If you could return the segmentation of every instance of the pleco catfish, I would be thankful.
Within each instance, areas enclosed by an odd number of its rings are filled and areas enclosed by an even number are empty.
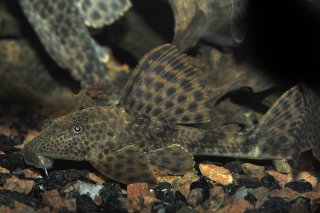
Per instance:
[[[137,182],[157,183],[153,168],[172,175],[181,175],[194,169],[193,155],[228,156],[232,157],[256,159],[290,159],[294,157],[295,140],[302,124],[302,116],[305,105],[304,99],[299,87],[295,86],[280,97],[262,119],[255,129],[247,133],[229,134],[216,131],[209,131],[182,125],[187,124],[209,122],[209,109],[207,105],[207,96],[204,86],[196,76],[196,69],[189,65],[187,57],[179,53],[175,46],[166,44],[153,49],[143,57],[130,78],[117,105],[108,107],[91,107],[60,117],[42,130],[38,136],[24,146],[23,150],[25,161],[31,165],[46,170],[51,168],[55,159],[61,159],[79,161],[88,161],[99,171],[106,176],[126,184]]]
[[[38,35],[40,40],[51,57],[58,65],[69,70],[74,78],[80,81],[83,87],[87,87],[104,79],[108,81],[106,69],[103,63],[109,61],[109,53],[104,48],[100,47],[90,35],[87,26],[94,27],[101,27],[105,25],[110,24],[120,17],[130,8],[131,4],[129,0],[39,0],[20,0],[21,7],[29,21]]]

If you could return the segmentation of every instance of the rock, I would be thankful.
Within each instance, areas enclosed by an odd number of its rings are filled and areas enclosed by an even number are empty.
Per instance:
[[[262,183],[251,178],[244,178],[246,177],[237,179],[237,182],[239,186],[245,186],[247,188],[257,188],[263,186],[263,184]]]
[[[151,194],[148,184],[149,183],[133,183],[135,184],[131,184],[127,185],[127,195],[132,207],[134,211],[140,211],[146,207],[151,207],[152,204],[157,201],[157,200],[152,192]]]
[[[306,197],[299,196],[299,197],[292,201],[291,202],[291,209],[290,213],[294,213],[309,212],[311,211],[311,199]]]
[[[266,173],[274,177],[280,185],[282,187],[288,182],[292,181],[292,177],[286,174],[284,174],[271,170],[267,170]]]
[[[245,211],[246,210],[253,209],[253,206],[246,200],[242,200],[237,203],[230,204],[218,210],[217,213],[241,213]]]
[[[75,199],[64,199],[62,198],[57,190],[53,190],[49,191],[45,191],[43,197],[43,203],[44,203],[52,207],[53,209],[53,211],[59,211],[59,209],[61,209],[66,208],[67,210],[75,212],[76,210],[76,203]]]
[[[104,184],[105,183],[106,183],[107,178],[101,174],[99,173],[94,172],[90,172],[89,175],[89,179],[94,182],[100,185]]]
[[[178,191],[182,193],[184,197],[188,197],[190,192],[190,187],[191,183],[196,181],[199,180],[199,176],[198,176],[192,172],[188,172],[182,177],[172,182],[173,189],[174,191]]]
[[[278,197],[272,197],[263,204],[259,210],[266,212],[270,212],[285,213],[290,211],[290,203],[286,201],[282,198]]]
[[[18,133],[15,129],[2,126],[0,126],[0,140],[1,144],[3,142],[3,138],[11,136],[15,136],[19,134]]]
[[[14,206],[13,212],[14,210],[14,212],[29,213],[35,213],[35,210],[32,208],[24,204],[17,201],[15,201]]]
[[[175,209],[179,209],[183,207],[184,206],[186,206],[187,202],[187,201],[186,197],[181,193],[182,192],[176,191],[174,196],[175,208]]]
[[[284,198],[288,200],[292,200],[296,198],[298,195],[299,197],[299,193],[289,188],[284,188],[280,190],[277,189],[272,191],[270,191],[268,196],[271,197],[279,197]]]
[[[254,175],[259,174],[263,174],[265,169],[264,166],[259,166],[249,163],[245,163],[241,165],[243,166],[242,167],[245,174]]]
[[[238,185],[234,184],[231,184],[223,187],[225,192],[226,193],[231,196],[231,194],[232,196],[237,189],[238,189]]]
[[[99,208],[98,207],[92,199],[88,196],[84,194],[76,198],[76,204],[77,208],[76,211],[80,213],[94,212],[98,212]]]
[[[76,197],[78,195],[85,195],[89,196],[92,200],[95,200],[98,196],[99,198],[99,193],[103,186],[101,185],[89,183],[82,181],[76,181],[72,182],[63,187],[60,191],[60,193],[64,193],[68,198]]]
[[[12,210],[14,207],[15,201],[17,201],[35,209],[42,208],[44,207],[44,205],[41,201],[41,199],[38,199],[26,194],[17,192],[15,191],[4,190],[0,190],[0,206],[4,205],[10,207]]]
[[[183,206],[177,210],[176,213],[196,213],[196,212],[192,207],[188,206]]]
[[[37,213],[50,213],[50,208],[48,207],[44,207],[46,208],[37,209],[36,212]]]
[[[198,188],[199,188],[203,189],[204,199],[208,199],[210,194],[210,189],[212,186],[213,185],[209,182],[207,180],[205,177],[201,177],[200,179],[196,181],[191,183],[190,187],[190,191],[191,190]]]
[[[260,187],[258,188],[254,188],[248,189],[248,193],[252,194],[256,199],[255,206],[257,208],[258,208],[268,199],[269,189],[264,187]]]
[[[266,175],[262,177],[260,181],[261,181],[264,187],[270,188],[270,190],[277,189],[281,189],[281,187],[274,177],[268,174],[266,174]]]
[[[243,198],[246,200],[250,202],[250,204],[254,205],[254,207],[257,201],[257,198],[252,194],[250,192]]]
[[[60,190],[66,185],[69,183],[79,180],[87,181],[88,179],[88,171],[84,170],[70,169],[68,170],[55,170],[50,172],[48,178],[45,178],[44,187],[47,190],[51,190],[55,189]]]
[[[314,187],[318,184],[319,178],[319,174],[315,173],[317,172],[307,171],[303,171],[298,173],[298,180],[302,180],[301,179],[306,181],[310,183]]]
[[[0,168],[0,173],[3,174],[10,174],[10,171],[8,169],[1,167]]]
[[[195,207],[204,202],[205,198],[204,191],[202,188],[196,188],[191,190],[189,196],[187,200],[187,203],[192,206]]]
[[[199,168],[202,174],[203,175],[214,181],[223,185],[228,185],[232,183],[233,181],[232,175],[231,174],[229,170],[224,168],[224,167],[217,166],[210,164],[201,164],[200,163]]]
[[[23,172],[26,178],[40,178],[42,177],[40,171],[32,168],[27,168],[23,170]]]
[[[313,202],[317,200],[320,200],[320,193],[315,191],[311,191],[309,192],[301,193],[300,195],[311,199]]]
[[[285,185],[285,187],[287,187],[301,193],[305,192],[312,191],[313,188],[312,187],[311,183],[308,182],[304,180],[300,180],[296,181],[290,182]]]
[[[4,184],[3,188],[7,190],[10,190],[26,194],[29,194],[35,185],[35,182],[32,180],[25,180],[17,178],[17,177],[14,176],[6,179],[6,183]]]
[[[284,174],[271,170],[267,170],[266,173],[272,176],[277,180],[280,185],[280,186],[284,187],[287,183],[291,182],[295,179],[296,180],[303,180],[303,179],[311,183],[312,186],[315,187],[317,185],[318,181],[317,175],[315,173],[311,172],[305,172],[307,171],[299,172],[296,176],[296,174],[289,173],[291,174]]]
[[[175,211],[175,207],[174,204],[166,203],[167,202],[163,202],[159,201],[161,202],[156,202],[152,205],[151,210],[151,212],[161,213],[166,212],[173,212]]]
[[[210,189],[210,195],[208,201],[210,211],[214,212],[220,208],[221,208],[224,203],[226,195],[224,192],[224,189],[220,186],[216,186]]]
[[[242,162],[238,161],[232,161],[234,162],[229,162],[224,165],[225,168],[229,169],[230,172],[235,173],[242,174],[244,172],[242,166]]]
[[[277,172],[286,173],[284,174],[289,174],[292,170],[292,169],[287,160],[285,159],[282,159],[278,160],[273,160],[273,163],[275,167]]]
[[[25,168],[26,165],[23,158],[23,154],[19,152],[11,152],[13,153],[2,155],[0,155],[0,167],[3,167],[8,169],[11,171],[13,171],[18,168],[22,169]]]
[[[173,192],[171,184],[170,184],[166,182],[160,182],[157,187],[156,187],[154,191],[155,193],[155,197],[160,200],[164,202],[170,203],[170,204],[174,203],[174,192]]]
[[[237,203],[242,200],[245,199],[245,198],[248,194],[248,189],[246,187],[242,186],[243,187],[238,188],[236,192],[233,195],[233,203]]]
[[[104,185],[104,186],[100,191],[99,193],[101,198],[102,198],[102,203],[101,207],[102,211],[107,212],[127,212],[127,210],[123,207],[125,206],[124,202],[125,202],[120,185],[121,184],[115,183],[108,183]]]

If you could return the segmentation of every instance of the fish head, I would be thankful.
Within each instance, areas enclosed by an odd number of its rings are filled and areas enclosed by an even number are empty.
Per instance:
[[[106,145],[112,136],[111,132],[113,131],[112,126],[117,121],[117,117],[113,112],[115,111],[111,108],[105,107],[93,107],[81,110],[80,110],[61,117],[56,119],[50,124],[45,127],[34,139],[24,145],[23,151],[25,162],[38,168],[47,169],[51,168],[55,159],[73,160],[78,161],[86,160],[89,153],[97,152],[97,149],[104,149]]]

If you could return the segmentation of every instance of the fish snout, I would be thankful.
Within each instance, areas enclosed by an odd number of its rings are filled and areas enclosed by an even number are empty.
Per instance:
[[[47,175],[47,169],[49,169],[53,167],[53,165],[54,161],[50,159],[43,156],[42,155],[36,148],[36,138],[24,145],[23,149],[24,161],[28,164],[33,166],[37,168],[44,169]]]

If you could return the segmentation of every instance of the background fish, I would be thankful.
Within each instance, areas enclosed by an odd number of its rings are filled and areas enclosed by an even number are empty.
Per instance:
[[[305,102],[299,86],[295,86],[281,96],[273,105],[262,119],[256,128],[246,133],[227,133],[215,131],[209,131],[188,126],[186,124],[209,122],[209,108],[207,104],[207,95],[203,85],[196,76],[196,69],[189,65],[187,57],[180,54],[174,46],[166,44],[153,49],[143,57],[132,74],[117,105],[108,107],[92,107],[75,112],[59,118],[43,129],[39,135],[24,146],[23,151],[26,162],[38,168],[50,169],[55,159],[60,159],[80,161],[88,161],[99,171],[106,176],[126,184],[138,182],[158,183],[152,168],[174,175],[181,175],[194,168],[193,155],[224,156],[257,159],[293,159],[296,140],[303,120],[303,113]]]
[[[25,14],[40,39],[46,50],[53,59],[60,66],[69,70],[74,78],[79,81],[84,88],[97,82],[109,80],[104,63],[108,61],[109,55],[108,51],[99,46],[90,35],[86,26],[100,27],[106,24],[110,24],[117,19],[122,16],[124,12],[130,8],[131,4],[129,0],[107,0],[109,1],[97,0],[93,1],[89,0],[72,0],[68,1],[60,0],[55,1],[45,0],[21,0],[20,3]]]
[[[179,50],[184,51],[194,46],[202,39],[213,44],[224,47],[232,47],[236,46],[244,40],[247,28],[247,0],[187,0],[183,1],[179,0],[170,0],[169,2],[173,10],[175,22],[173,43],[177,46]]]

